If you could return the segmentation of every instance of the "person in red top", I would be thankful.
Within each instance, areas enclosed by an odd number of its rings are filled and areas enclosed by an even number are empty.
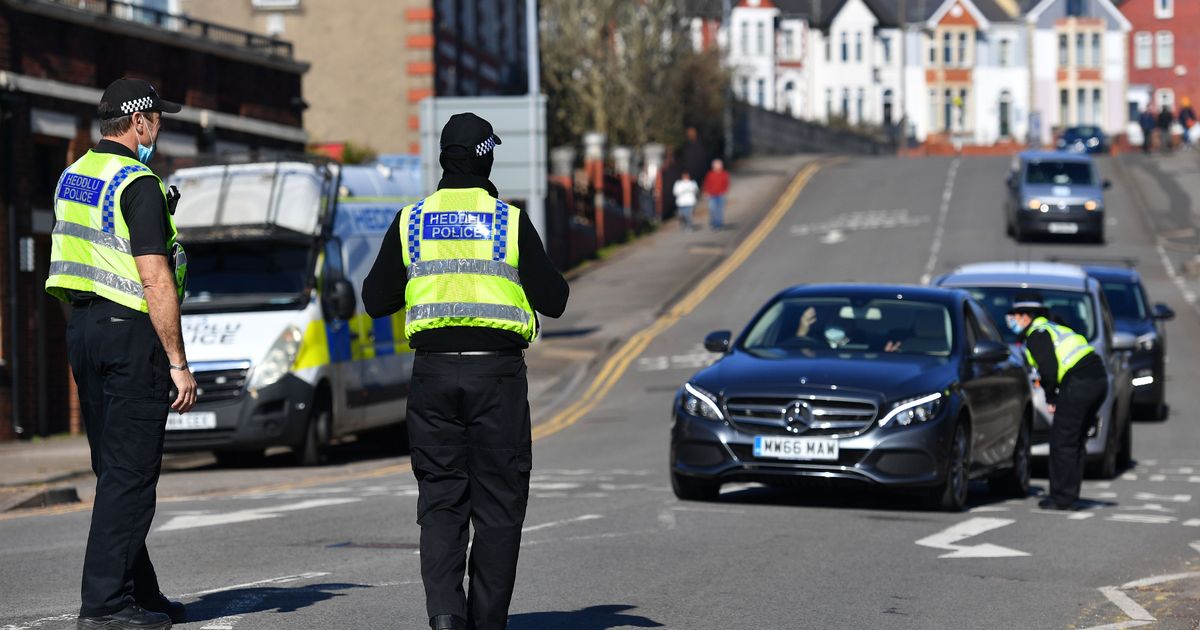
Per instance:
[[[709,205],[710,225],[713,230],[722,230],[725,200],[729,187],[729,174],[724,169],[722,160],[716,158],[712,163],[712,167],[703,182],[703,192],[709,197]]]

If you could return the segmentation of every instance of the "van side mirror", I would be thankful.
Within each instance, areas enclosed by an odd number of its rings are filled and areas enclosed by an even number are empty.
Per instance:
[[[1113,334],[1111,342],[1111,347],[1114,352],[1130,352],[1134,350],[1138,339],[1133,335],[1126,332],[1118,332]]]
[[[348,320],[353,317],[356,310],[356,302],[354,290],[352,284],[348,281],[344,279],[340,279],[333,282],[331,294],[328,301],[329,310],[335,319],[344,320]]]
[[[730,331],[717,331],[707,335],[704,341],[704,346],[706,350],[715,353],[725,354],[729,351],[732,336]]]
[[[1168,305],[1161,303],[1159,303],[1154,306],[1153,313],[1153,318],[1162,321],[1169,321],[1175,318],[1175,312]]]
[[[1106,190],[1111,188],[1112,184],[1111,180],[1105,179],[1102,182],[1102,188]]]
[[[970,359],[975,362],[996,363],[1006,360],[1011,356],[1010,348],[1004,343],[988,339],[984,339],[976,342],[970,353]]]

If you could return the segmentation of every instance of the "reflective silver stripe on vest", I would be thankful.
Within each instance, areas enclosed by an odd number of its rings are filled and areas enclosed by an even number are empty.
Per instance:
[[[463,318],[468,317],[483,318],[514,322],[526,326],[530,320],[530,315],[519,307],[495,304],[463,303],[434,303],[415,305],[408,310],[407,319],[410,322],[440,318]]]
[[[93,244],[109,248],[125,254],[131,254],[130,240],[99,230],[75,223],[63,220],[58,220],[53,229],[53,234],[70,236],[84,240]]]
[[[414,262],[407,267],[407,275],[409,279],[446,274],[468,274],[492,276],[505,279],[519,285],[520,281],[518,270],[509,264],[490,260],[470,259],[445,259]]]
[[[120,292],[140,299],[144,299],[143,287],[139,282],[122,277],[112,272],[81,263],[66,261],[52,261],[49,270],[49,276],[62,275],[85,278]]]

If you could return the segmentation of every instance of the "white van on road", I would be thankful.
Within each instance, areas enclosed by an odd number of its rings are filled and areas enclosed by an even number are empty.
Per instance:
[[[273,446],[291,446],[298,464],[318,464],[331,440],[364,431],[403,425],[413,356],[403,335],[404,313],[376,320],[366,315],[357,292],[397,211],[417,195],[399,174],[378,166],[344,166],[321,159],[297,160],[201,166],[176,170],[168,181],[182,192],[175,218],[189,257],[189,277],[182,324],[187,355],[198,384],[198,399],[193,411],[169,416],[165,449],[169,452],[211,450],[224,463],[252,462]]]

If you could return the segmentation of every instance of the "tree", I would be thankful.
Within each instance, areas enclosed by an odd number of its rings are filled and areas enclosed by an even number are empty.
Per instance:
[[[692,43],[689,23],[682,0],[543,0],[540,7],[543,84],[550,104],[550,139],[552,145],[576,144],[585,131],[603,131],[611,143],[638,146],[652,141],[678,145],[686,125],[697,126],[706,137],[713,137],[712,130],[720,130],[728,77],[717,51],[695,52]]]

